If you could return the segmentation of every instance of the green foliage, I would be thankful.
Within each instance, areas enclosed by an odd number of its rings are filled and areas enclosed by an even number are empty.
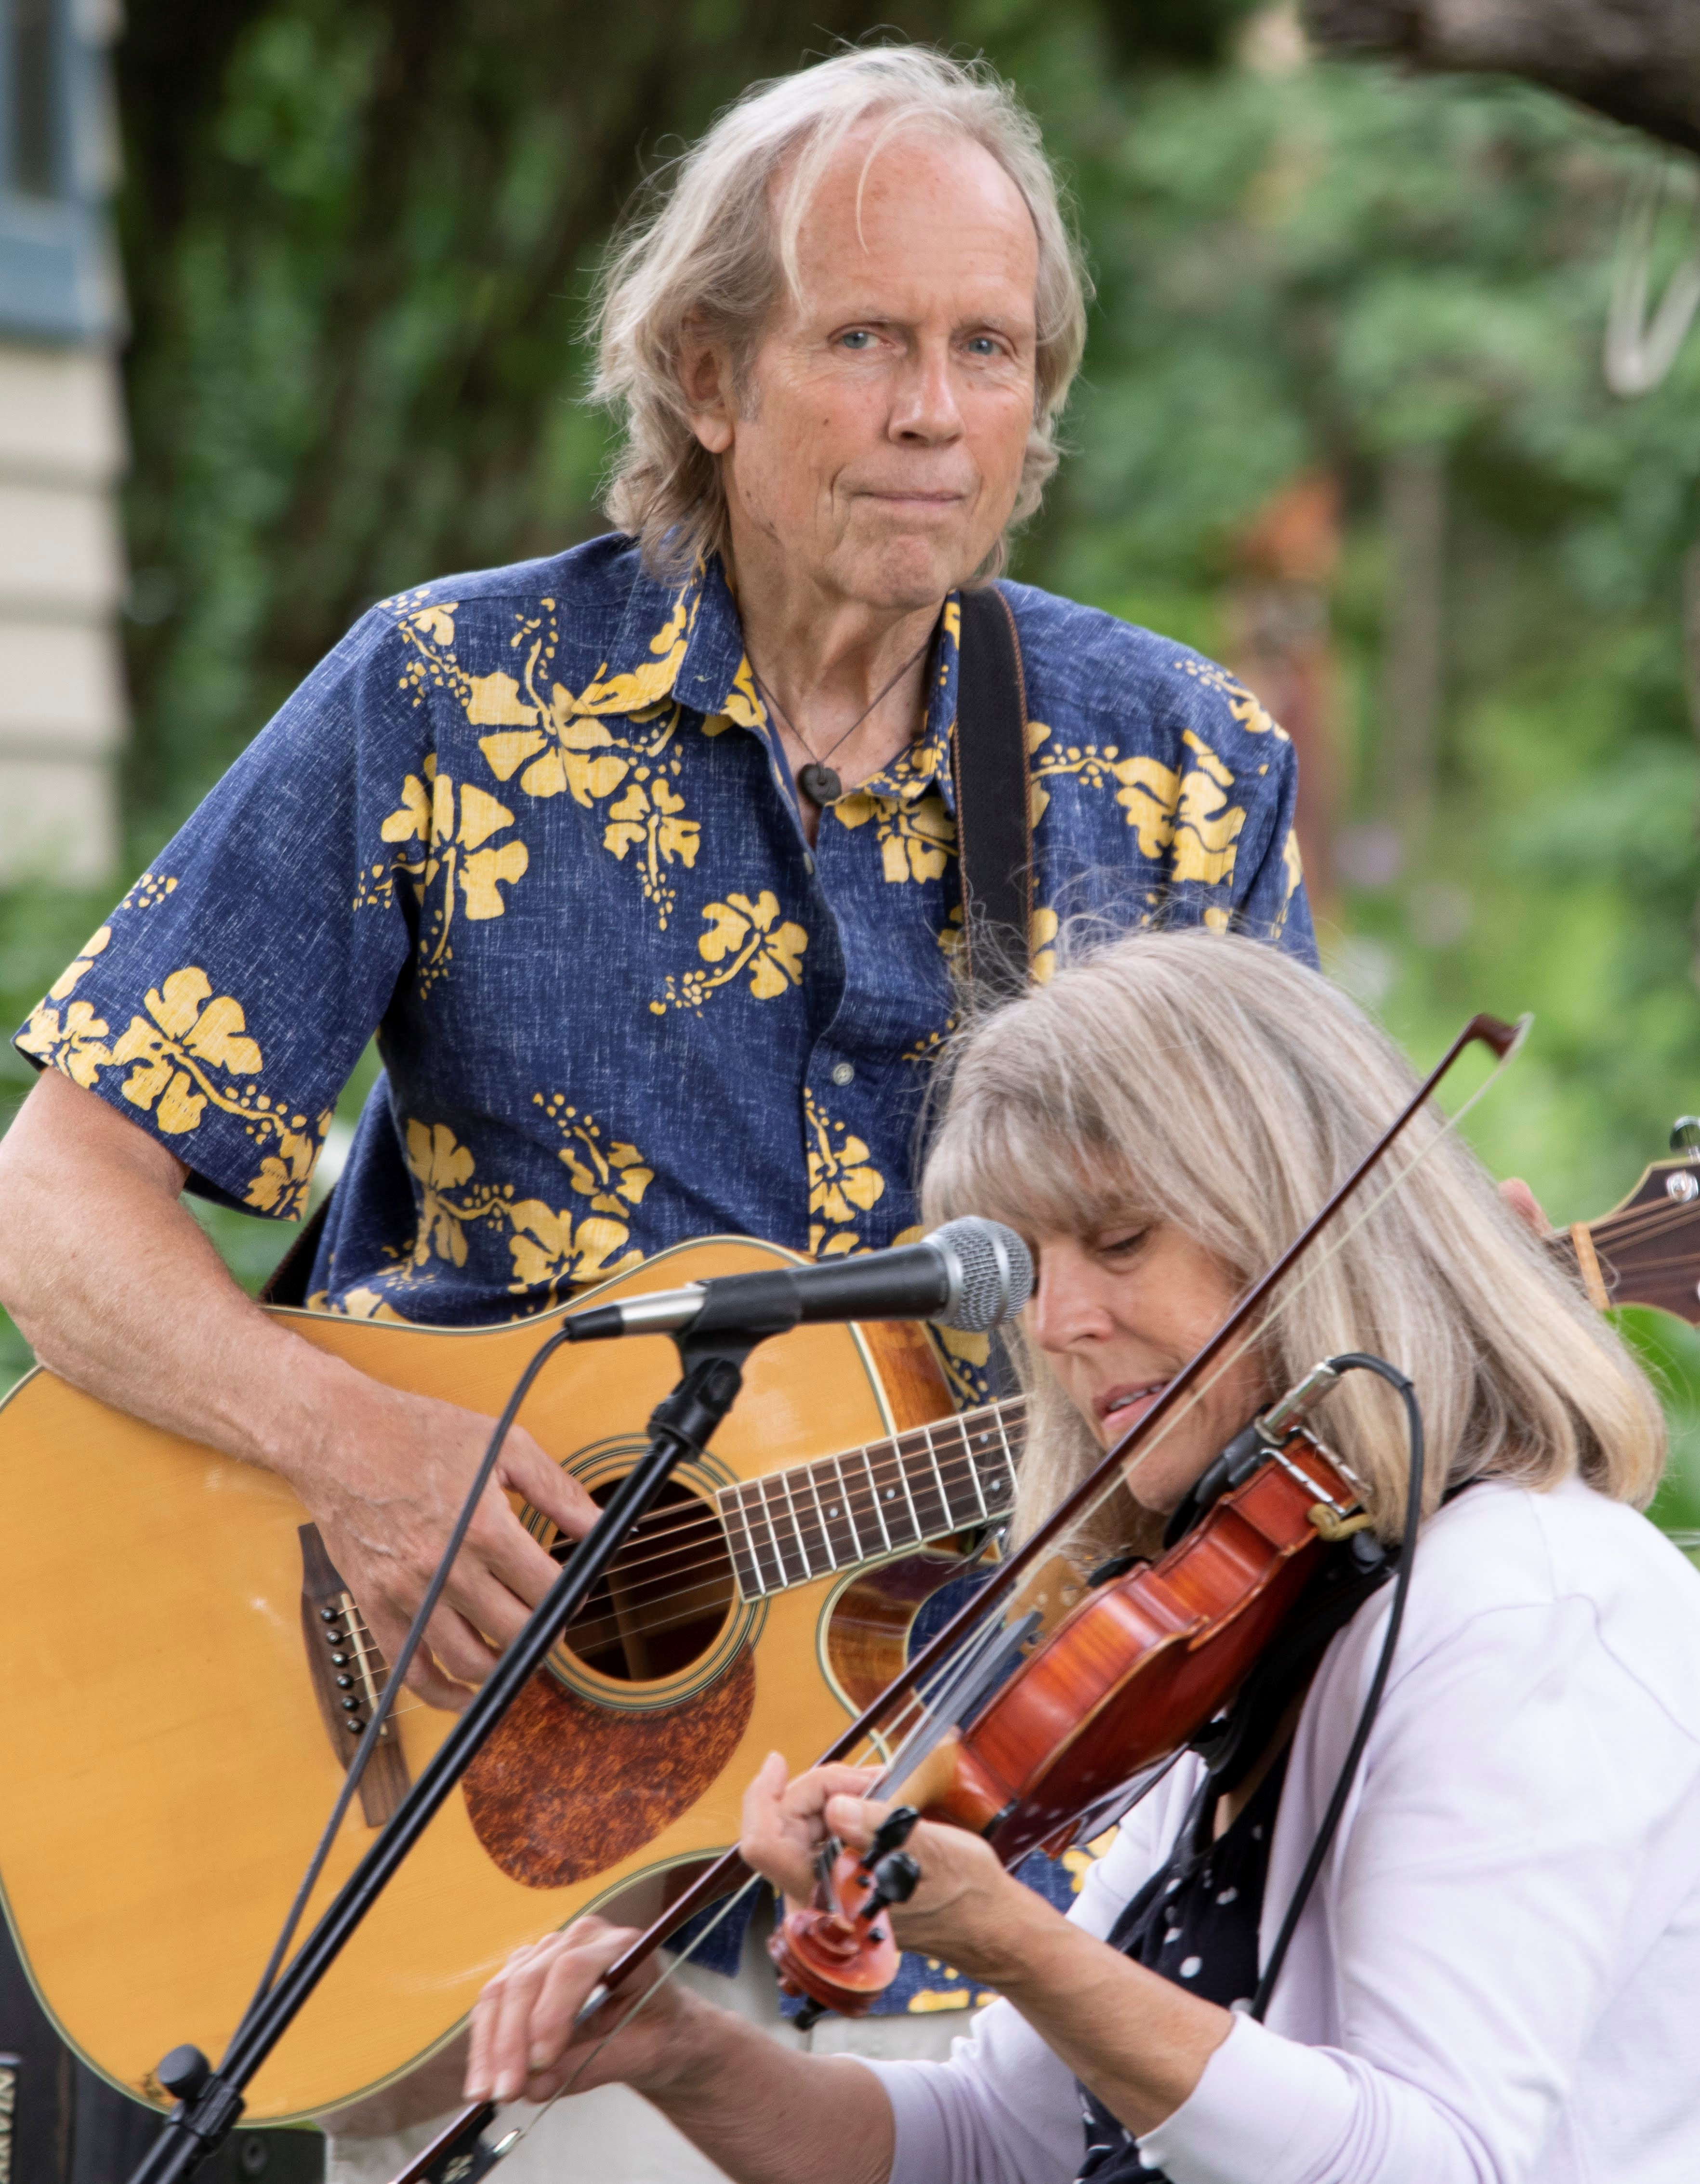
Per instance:
[[[1690,1545],[1700,1547],[1700,1333],[1667,1314],[1640,1307],[1630,1307],[1612,1315],[1620,1332],[1637,1354],[1664,1399],[1669,1434],[1669,1457],[1666,1474],[1650,1513],[1664,1528],[1686,1538]]]

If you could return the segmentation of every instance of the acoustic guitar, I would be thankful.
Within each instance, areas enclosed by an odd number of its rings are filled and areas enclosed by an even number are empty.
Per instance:
[[[741,1397],[706,1457],[680,1473],[249,2090],[248,2122],[298,2120],[377,2092],[453,2037],[480,1987],[516,1946],[619,1895],[627,1918],[659,1912],[670,1877],[735,1840],[740,1792],[770,1749],[804,1766],[896,1670],[918,1607],[965,1567],[960,1545],[1009,1511],[1025,1417],[1020,1397],[957,1414],[921,1329],[883,1324],[801,1327],[755,1351]],[[20,1956],[64,2040],[110,2082],[164,2107],[153,2064],[179,2041],[221,2053],[265,1960],[385,1669],[307,1513],[279,1479],[125,1417],[37,1369],[0,1405],[0,1623],[6,1668],[0,1888]],[[672,1346],[659,1336],[564,1353],[540,1377],[521,1422],[594,1493],[606,1495],[641,1451],[644,1420],[675,1377]],[[1653,1166],[1620,1209],[1553,1240],[1599,1301],[1652,1302],[1695,1321],[1700,1154]],[[493,1413],[558,1313],[482,1330],[448,1331],[284,1310],[295,1332],[380,1380]],[[341,1833],[309,1918],[322,1908],[451,1724],[409,1693]],[[594,1292],[599,1301],[791,1260],[778,1246],[723,1238],[676,1247]],[[522,1518],[552,1547],[554,1527],[527,1509]]]

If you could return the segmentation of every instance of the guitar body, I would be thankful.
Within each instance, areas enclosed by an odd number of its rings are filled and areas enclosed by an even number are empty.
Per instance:
[[[153,2065],[179,2042],[220,2054],[257,1979],[342,1778],[333,1706],[311,1672],[321,1612],[304,1567],[304,1510],[280,1479],[134,1421],[37,1370],[0,1406],[0,1618],[6,1666],[4,1792],[0,1800],[0,1889],[21,1958],[62,2036],[100,2074],[163,2106]],[[249,2090],[249,2122],[302,2119],[377,2090],[446,2041],[510,1950],[641,1882],[660,1897],[670,1873],[735,1841],[741,1791],[771,1749],[803,1767],[897,1667],[914,1609],[962,1566],[950,1553],[910,1553],[745,1601],[726,1576],[700,1580],[669,1635],[620,1644],[621,1597],[605,1602],[607,1641],[538,1675]],[[911,1325],[802,1327],[755,1351],[742,1393],[678,1513],[716,1544],[713,1490],[949,1414],[952,1407],[924,1335]],[[520,1423],[594,1489],[624,1475],[677,1368],[671,1341],[652,1336],[560,1353],[529,1396]],[[558,1314],[462,1333],[290,1311],[281,1315],[302,1338],[382,1380],[493,1414]],[[757,1242],[711,1239],[661,1254],[597,1292],[600,1300],[791,1261],[793,1255]],[[398,1701],[399,1780],[415,1777],[452,1723],[407,1693]],[[373,1838],[357,1799],[307,1917],[315,1917]]]

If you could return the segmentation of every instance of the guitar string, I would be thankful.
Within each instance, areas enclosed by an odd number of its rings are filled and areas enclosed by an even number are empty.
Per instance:
[[[754,1504],[737,1503],[738,1513],[765,1524],[771,1519],[783,1530],[792,1530],[794,1507],[796,1526],[814,1542],[808,1551],[811,1560],[815,1549],[833,1545],[828,1526],[844,1523],[854,1536],[866,1528],[871,1517],[877,1520],[883,1504],[866,1497],[867,1487],[848,1493],[835,1485],[828,1490],[837,1496],[829,1511],[823,1502],[821,1513],[815,1513],[805,1501],[796,1502],[792,1472],[779,1472],[744,1484],[786,1489],[786,1501],[782,1503],[763,1498]],[[943,1532],[925,1532],[902,1546],[919,1546],[926,1536],[939,1537],[989,1519],[992,1513],[970,1507],[958,1513],[947,1506],[959,1487],[979,1482],[983,1464],[971,1451],[928,1451],[925,1468],[888,1470],[885,1477],[895,1476],[926,1497],[937,1484],[928,1474],[936,1471],[945,1485]],[[651,1563],[665,1562],[688,1550],[679,1542],[687,1539],[705,1541],[715,1535],[730,1541],[725,1516],[704,1505],[700,1513],[662,1527],[638,1527],[633,1539],[645,1546],[665,1541],[655,1553],[633,1557],[621,1556],[610,1568],[624,1576]],[[887,1551],[883,1545],[871,1552],[857,1550],[853,1557],[856,1563],[878,1558]],[[999,1469],[1009,1467],[1012,1454],[1000,1448],[994,1462]],[[1025,1415],[1002,1422],[1024,1431]],[[833,1574],[830,1557],[826,1568],[809,1573],[812,1577]],[[555,1544],[563,1548],[573,1543],[559,1535]],[[805,1583],[806,1578],[787,1581]]]
[[[721,1575],[734,1575],[729,1544],[724,1555],[705,1556],[675,1575],[690,1576],[693,1571],[703,1573],[690,1582],[674,1585],[670,1591],[657,1594],[646,1602],[643,1618],[630,1628],[630,1637],[641,1641],[701,1618],[702,1610],[693,1607],[671,1616],[654,1616],[649,1610],[674,1605]],[[854,1561],[817,1570],[811,1568],[807,1575],[794,1578],[787,1574],[782,1585],[769,1588],[753,1596],[757,1601],[772,1596],[775,1593],[845,1572],[872,1568],[886,1557],[884,1546],[869,1553],[858,1554]],[[677,1547],[632,1562],[616,1561],[608,1574],[624,1576],[646,1563],[664,1563],[686,1550]],[[440,1712],[422,1700],[398,1700],[391,1710],[391,1719],[422,1711]],[[929,1529],[916,1540],[901,1541],[900,1549],[918,1549],[950,1535],[949,1531],[932,1532]],[[728,1540],[721,1518],[708,1512],[700,1524],[691,1529],[718,1534],[722,1543]],[[973,1457],[959,1456],[944,1467],[954,1481],[974,1466]],[[574,1651],[571,1644],[574,1629],[582,1634],[585,1620],[604,1624],[610,1619],[610,1611],[604,1611],[582,1621],[564,1635],[563,1642]],[[376,1674],[387,1678],[387,1663],[372,1644],[365,1649],[367,1658],[376,1663]],[[969,1511],[950,1529],[956,1531],[972,1527],[980,1518],[978,1511]],[[805,1531],[815,1533],[811,1553],[822,1544],[822,1537],[812,1518],[804,1518]],[[722,1629],[733,1610],[730,1602],[719,1618]],[[1019,1450],[999,1452],[1005,1461],[1013,1461]],[[1024,1398],[1006,1399],[1011,1407],[1024,1407]]]
[[[997,1519],[1008,1513],[1004,1507],[984,1511],[973,1504],[957,1511],[947,1505],[961,1488],[974,1483],[968,1466],[939,1467],[946,1482],[945,1506],[936,1526],[928,1522],[912,1537],[885,1546],[887,1527],[878,1546],[863,1544],[861,1535],[876,1533],[879,1512],[876,1505],[839,1497],[846,1514],[817,1513],[804,1506],[793,1509],[783,1504],[771,1510],[757,1507],[746,1513],[764,1527],[771,1517],[781,1536],[789,1535],[794,1552],[799,1532],[810,1567],[802,1577],[786,1576],[784,1588],[881,1558],[887,1554]],[[671,1574],[710,1573],[729,1568],[738,1552],[723,1518],[711,1510],[688,1526],[679,1526],[654,1552],[619,1557],[611,1564],[607,1576],[629,1579],[644,1569],[670,1563],[711,1543],[724,1551],[703,1556]],[[850,1547],[850,1557],[833,1560],[833,1548]],[[654,1546],[655,1535],[638,1533],[638,1544]],[[832,1527],[844,1525],[847,1536],[834,1540]],[[751,1561],[756,1561],[756,1539],[753,1525]],[[825,1555],[821,1567],[814,1567],[817,1555]],[[557,1541],[563,1548],[576,1542]],[[774,1557],[783,1563],[783,1551]]]
[[[1621,1216],[1608,1217],[1599,1222],[1580,1224],[1587,1229],[1597,1245],[1608,1245],[1626,1240],[1636,1240],[1682,1226],[1697,1219],[1697,1208],[1673,1206],[1632,1210]],[[1569,1230],[1559,1232],[1557,1240],[1567,1241]]]
[[[1027,1397],[1017,1394],[973,1412],[944,1418],[886,1440],[862,1445],[717,1490],[716,1496],[755,1486],[792,1495],[800,1492],[833,1497],[835,1505],[873,1506],[865,1499],[870,1488],[912,1479],[928,1491],[927,1470],[947,1464],[957,1479],[1001,1467],[1006,1451],[995,1447],[978,1456],[968,1444],[974,1428],[983,1445],[1009,1424],[1024,1425]],[[690,1511],[676,1503],[644,1520],[637,1534],[647,1541],[724,1525],[722,1516],[697,1496]],[[842,1474],[843,1465],[862,1463],[865,1477],[854,1481]],[[826,1466],[832,1465],[843,1484],[816,1476]],[[757,1507],[740,1498],[736,1505],[740,1513]]]
[[[928,1468],[939,1468],[941,1452],[953,1485],[971,1476],[978,1484],[976,1462],[971,1451],[940,1451],[933,1446],[925,1427],[843,1452],[836,1461],[861,1458],[870,1468],[878,1460],[889,1471],[894,1460],[907,1457],[925,1457]],[[1686,1203],[1668,1202],[1625,1209],[1587,1225],[1596,1242],[1609,1245],[1629,1240],[1644,1243],[1665,1229],[1684,1226],[1694,1215]],[[849,1524],[854,1544],[859,1546],[858,1534],[869,1516],[879,1517],[878,1502],[858,1502],[856,1496],[847,1492],[840,1494],[839,1504],[848,1511],[844,1520],[833,1516],[810,1517],[805,1507],[796,1513],[805,1530],[813,1533],[812,1543],[805,1542],[804,1552],[812,1563],[813,1550],[825,1545],[830,1556],[833,1544],[826,1533],[826,1524],[840,1520]],[[716,1534],[730,1544],[725,1517],[705,1507],[700,1515],[659,1525],[640,1525],[636,1537],[645,1544],[687,1537],[707,1539]],[[1024,1425],[1025,1396],[1019,1395],[952,1419],[936,1422],[935,1431],[948,1426],[962,1429],[961,1439],[967,1440],[966,1429],[984,1420],[1001,1428],[1010,1424]],[[672,1574],[689,1578],[696,1569],[705,1574],[694,1584],[683,1585],[646,1602],[646,1608],[669,1606],[726,1570],[728,1558],[713,1554]],[[835,1461],[831,1457],[777,1474],[766,1474],[759,1481],[739,1482],[742,1486],[758,1483],[770,1488],[786,1486],[786,1509],[777,1515],[782,1525],[790,1521],[794,1473],[801,1472],[811,1494],[819,1490],[811,1474],[817,1464]],[[784,1571],[784,1555],[774,1542],[768,1548],[780,1563],[786,1580],[783,1586],[764,1590],[762,1596],[834,1574],[835,1570],[878,1560],[878,1557],[856,1552],[854,1564],[830,1564],[826,1571],[810,1570],[804,1578],[793,1580]],[[686,1550],[676,1543],[652,1555],[620,1559],[610,1572],[626,1578],[649,1563],[667,1561]],[[642,1638],[677,1627],[696,1618],[693,1610],[656,1619],[646,1614],[633,1635]],[[737,1506],[747,1525],[752,1518],[772,1525],[777,1514],[765,1494],[756,1508],[740,1500]],[[1646,1271],[1665,1272],[1685,1265],[1685,1256],[1647,1262]],[[376,1661],[376,1674],[387,1674],[387,1666],[374,1646],[360,1646],[363,1662]],[[420,1705],[397,1705],[394,1713],[409,1713],[424,1708]],[[750,1553],[759,1572],[752,1529]],[[922,1539],[902,1544],[921,1546]],[[1015,1453],[999,1451],[999,1456]],[[1554,1232],[1561,1239],[1564,1232]]]
[[[830,1554],[832,1542],[826,1534],[826,1524],[840,1520],[848,1523],[854,1536],[868,1514],[878,1514],[878,1505],[857,1504],[855,1494],[840,1493],[839,1502],[849,1513],[844,1519],[810,1514],[806,1503],[799,1510],[792,1506],[796,1485],[802,1485],[811,1496],[820,1485],[812,1477],[814,1465],[797,1467],[742,1485],[759,1484],[770,1489],[786,1488],[786,1502],[776,1508],[765,1493],[755,1506],[740,1500],[737,1506],[739,1516],[788,1529],[800,1524],[805,1534],[812,1534],[812,1545],[805,1544],[803,1550],[811,1562],[813,1548],[826,1545]],[[1693,1218],[1692,1210],[1685,1204],[1669,1203],[1625,1209],[1621,1213],[1606,1216],[1587,1225],[1597,1245],[1630,1240],[1643,1243],[1666,1228],[1679,1227]],[[891,1455],[925,1457],[930,1468],[943,1455],[951,1469],[953,1480],[974,1473],[977,1468],[971,1451],[939,1451],[928,1446],[925,1429],[919,1429],[897,1438],[845,1452],[848,1457],[869,1458],[875,1448],[885,1452],[882,1460],[889,1466]],[[1025,1409],[1025,1397],[1017,1396],[980,1412],[961,1414],[959,1419],[942,1421],[939,1424],[967,1427],[989,1411],[997,1424],[1026,1422],[1008,1418],[1010,1408]],[[708,1535],[716,1531],[727,1537],[725,1518],[705,1509],[701,1517],[672,1527],[674,1532]],[[647,1561],[666,1560],[669,1552],[683,1552],[676,1547],[655,1556],[623,1560],[614,1567],[625,1575]],[[1683,1257],[1648,1262],[1650,1271],[1664,1271],[1684,1264]],[[668,1535],[660,1527],[653,1532],[645,1528],[640,1533],[645,1541]],[[769,1550],[784,1568],[784,1549],[772,1544]],[[1491,1077],[1468,1104],[1472,1106],[1493,1081]],[[652,1605],[663,1605],[676,1596],[661,1595]],[[833,1574],[829,1570],[808,1574],[811,1577]],[[787,1585],[808,1581],[810,1577],[789,1581]],[[1557,1231],[1554,1240],[1562,1240],[1565,1232]],[[1399,1182],[1411,1171],[1408,1167],[1400,1173]],[[1458,1121],[1468,1109],[1462,1108],[1453,1122]],[[717,1557],[713,1563],[698,1567],[718,1567]],[[799,1471],[805,1474],[800,1481],[794,1477]],[[817,1463],[833,1461],[830,1458],[815,1460]]]

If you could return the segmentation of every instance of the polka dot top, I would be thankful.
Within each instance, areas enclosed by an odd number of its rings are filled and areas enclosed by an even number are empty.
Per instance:
[[[1211,1840],[1211,1819],[1218,1790],[1207,1777],[1179,1832],[1169,1859],[1126,1906],[1107,1938],[1110,1944],[1149,1970],[1224,2008],[1250,2002],[1258,1976],[1258,1935],[1268,1855],[1286,1765],[1285,1748],[1234,1823],[1219,1839]],[[1146,2164],[1130,2134],[1090,2092],[1080,2086],[1086,2148],[1076,2184],[1164,2184],[1162,2172]]]

